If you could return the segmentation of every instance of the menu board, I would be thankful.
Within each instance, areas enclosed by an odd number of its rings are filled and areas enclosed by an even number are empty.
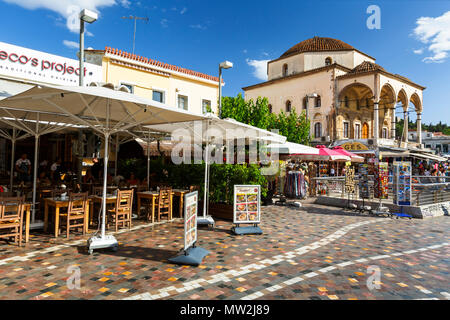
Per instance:
[[[394,162],[394,204],[407,206],[411,205],[411,162]]]
[[[368,199],[370,194],[369,188],[368,177],[368,169],[369,169],[367,164],[360,164],[359,167],[359,176],[360,174],[359,181],[359,197],[362,199]]]
[[[374,194],[375,198],[384,199],[388,199],[388,194],[389,174],[388,163],[386,162],[380,162],[377,167],[377,169],[375,173],[375,183]]]
[[[345,192],[347,193],[354,194],[355,192],[355,188],[354,175],[355,171],[353,166],[349,165],[346,164],[345,173]]]
[[[234,218],[233,222],[236,224],[244,224],[249,223],[253,224],[260,223],[260,207],[261,189],[260,185],[234,185]]]
[[[194,191],[196,192],[189,193],[184,196],[185,197],[184,201],[185,205],[184,220],[184,250],[186,250],[194,244],[197,240],[197,224],[198,202],[198,191]]]

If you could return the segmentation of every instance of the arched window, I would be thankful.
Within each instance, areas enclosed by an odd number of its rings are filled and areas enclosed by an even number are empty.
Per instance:
[[[382,137],[383,139],[387,139],[388,137],[388,129],[385,127],[383,127],[382,130]]]
[[[317,108],[321,107],[321,98],[322,97],[318,96],[315,101],[316,103],[315,102],[315,107]]]
[[[349,101],[348,96],[345,96],[344,101],[345,108],[346,106],[348,109],[349,105]]]
[[[289,100],[287,101],[286,102],[286,112],[289,113],[291,112],[291,101]]]
[[[272,113],[272,106],[270,103],[268,106],[269,113]]]
[[[357,110],[360,110],[360,101],[358,100],[356,100],[356,104]]]
[[[283,72],[282,70],[283,74],[284,77],[288,75],[288,66],[289,65],[285,64],[283,66]]]
[[[331,57],[327,57],[325,60],[325,65],[328,66],[332,64],[332,60]]]
[[[315,138],[318,138],[322,136],[322,132],[321,123],[319,122],[314,125],[314,134]]]
[[[366,108],[369,108],[370,105],[369,98],[366,98]]]
[[[305,111],[308,107],[308,98],[307,96],[303,98],[303,108]]]

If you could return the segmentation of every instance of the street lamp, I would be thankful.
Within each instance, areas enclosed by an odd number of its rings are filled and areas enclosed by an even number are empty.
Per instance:
[[[95,22],[98,18],[98,14],[95,12],[91,11],[87,9],[83,9],[80,13],[79,15],[80,21],[80,53],[79,58],[80,56],[79,65],[79,86],[83,86],[84,84],[84,33],[85,29],[84,24],[85,22],[90,23],[91,23]]]
[[[222,69],[229,69],[233,67],[233,63],[228,61],[225,61],[219,64],[219,118],[221,118],[222,112],[222,99],[221,101],[222,93]]]

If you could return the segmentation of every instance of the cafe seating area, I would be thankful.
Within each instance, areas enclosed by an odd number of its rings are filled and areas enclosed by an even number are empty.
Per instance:
[[[74,236],[93,234],[99,228],[100,224],[103,196],[103,187],[99,184],[90,183],[68,188],[60,184],[56,186],[50,185],[39,187],[37,191],[36,216],[44,221],[43,228],[31,230],[33,234],[44,235],[54,239],[59,238],[69,240]],[[160,183],[152,191],[143,185],[121,185],[123,186],[108,185],[106,199],[106,230],[114,232],[124,228],[131,229],[134,220],[149,223],[172,220],[183,216],[183,195],[196,188],[192,186],[188,189],[173,189],[165,183]],[[25,192],[17,187],[13,192],[0,192],[0,245],[3,241],[20,246],[30,241],[30,218],[32,207],[32,200],[29,192]]]

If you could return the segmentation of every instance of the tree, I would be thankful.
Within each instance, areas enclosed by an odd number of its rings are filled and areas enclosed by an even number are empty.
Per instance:
[[[280,134],[287,137],[287,141],[297,143],[309,145],[310,139],[309,133],[310,127],[310,123],[304,111],[299,115],[295,112],[295,108],[288,116],[282,111],[280,114],[276,115],[270,112],[267,98],[258,97],[255,103],[253,100],[245,101],[245,100],[240,93],[235,97],[222,97],[222,118],[232,118],[243,123],[251,125],[265,130],[278,129]]]

